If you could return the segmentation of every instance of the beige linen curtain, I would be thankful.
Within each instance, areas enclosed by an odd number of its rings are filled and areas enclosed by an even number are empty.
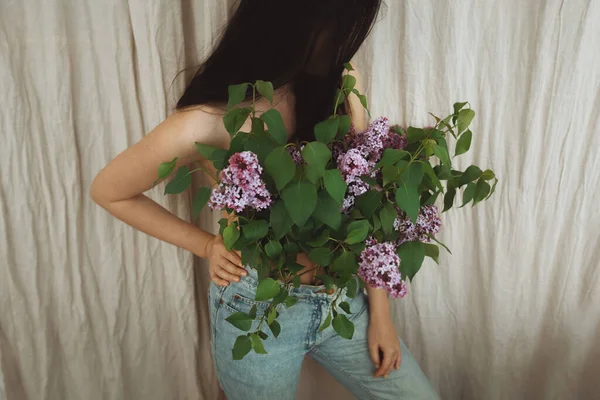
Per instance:
[[[456,163],[463,168],[473,163],[494,168],[501,180],[494,198],[482,205],[444,214],[443,238],[454,254],[442,254],[439,267],[428,261],[410,289],[410,296],[393,304],[398,331],[444,399],[600,399],[600,249],[600,213],[598,205],[600,178],[600,2],[595,0],[389,0],[378,24],[357,58],[367,88],[373,116],[385,115],[402,124],[425,124],[428,112],[446,114],[454,101],[468,100],[477,112],[473,150]],[[215,399],[219,395],[208,344],[205,266],[188,253],[144,235],[115,220],[89,200],[88,189],[94,176],[112,157],[141,138],[170,113],[186,75],[174,80],[176,74],[205,55],[229,12],[232,1],[214,0],[0,1],[0,391],[8,399],[117,399]],[[346,399],[352,397],[309,359],[303,371],[298,399]],[[182,217],[190,217],[189,198],[163,197],[159,187],[149,194]],[[205,229],[215,229],[216,216],[206,211],[198,221]]]

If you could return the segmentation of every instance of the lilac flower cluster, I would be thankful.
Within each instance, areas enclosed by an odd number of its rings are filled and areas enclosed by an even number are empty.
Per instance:
[[[296,165],[300,165],[304,163],[303,156],[302,158],[301,150],[303,150],[304,146],[303,144],[300,149],[297,146],[293,145],[295,146],[290,146],[286,147],[286,148],[292,159]]]
[[[229,160],[229,165],[221,171],[221,181],[217,187],[213,189],[208,204],[213,210],[221,210],[225,208],[233,209],[234,211],[239,213],[248,207],[257,210],[265,209],[271,205],[271,196],[260,176],[262,172],[262,168],[255,153],[249,151],[245,151],[240,153],[236,153],[231,156]]]
[[[441,221],[438,208],[434,205],[429,205],[421,207],[415,225],[404,212],[400,211],[394,222],[394,229],[400,233],[400,234],[397,244],[398,246],[406,242],[411,241],[432,242],[428,235],[435,235],[441,230]]]
[[[366,130],[362,132],[355,133],[353,127],[351,127],[351,132],[345,136],[345,140],[348,150],[344,152],[344,146],[340,144],[334,146],[333,153],[343,177],[348,186],[348,193],[344,201],[342,208],[342,212],[349,212],[354,205],[355,198],[366,192],[370,186],[359,177],[364,176],[375,177],[376,172],[375,165],[380,159],[385,148],[403,149],[407,143],[405,137],[390,131],[389,120],[385,117],[380,117],[372,122]]]
[[[391,242],[377,243],[373,238],[366,241],[367,245],[360,255],[358,274],[363,280],[375,288],[382,288],[395,298],[400,298],[405,296],[407,292],[406,283],[402,278],[399,269],[401,261],[396,252],[396,244]]]

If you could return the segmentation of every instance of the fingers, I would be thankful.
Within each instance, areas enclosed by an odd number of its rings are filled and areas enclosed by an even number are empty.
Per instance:
[[[381,365],[377,370],[374,375],[374,377],[378,377],[382,376],[387,377],[389,374],[397,359],[398,353],[394,349],[388,348],[383,350],[384,355],[382,360]]]
[[[400,368],[402,357],[401,351],[399,351],[398,354],[397,359],[395,365],[395,369],[398,370]]]
[[[229,272],[222,266],[218,267],[215,272],[215,274],[220,278],[229,282],[239,282],[240,278],[236,275]]]
[[[371,360],[377,369],[378,368],[380,367],[380,363],[379,350],[378,346],[369,346],[369,352]]]
[[[216,285],[221,286],[227,286],[230,284],[227,281],[220,278],[214,273],[211,271],[210,273],[211,279]]]
[[[230,253],[227,253],[223,254],[223,259],[224,258],[231,264],[234,269],[235,270],[230,270],[228,267],[228,271],[234,274],[236,274],[240,276],[244,276],[248,274],[247,273],[245,269],[243,268],[242,264],[241,259],[237,254],[229,252]]]

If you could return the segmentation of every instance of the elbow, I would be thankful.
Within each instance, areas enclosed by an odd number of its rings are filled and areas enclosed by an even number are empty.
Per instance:
[[[104,208],[106,208],[106,198],[102,193],[102,189],[101,191],[100,186],[99,177],[97,176],[92,183],[89,189],[89,195],[92,201],[97,204]]]

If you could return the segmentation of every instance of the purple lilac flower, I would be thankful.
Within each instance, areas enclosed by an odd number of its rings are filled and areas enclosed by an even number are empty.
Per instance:
[[[401,261],[396,252],[396,245],[390,242],[378,243],[373,240],[367,240],[367,246],[362,252],[360,256],[358,274],[363,280],[375,288],[382,288],[395,298],[400,298],[405,296],[407,292],[406,284],[402,278],[399,269]]]
[[[304,147],[304,145],[303,144],[299,150],[297,146],[289,146],[288,145],[287,150],[295,164],[300,165],[304,163],[302,156],[301,151]]]
[[[239,213],[248,207],[258,210],[266,209],[271,203],[271,196],[260,176],[262,169],[258,161],[258,157],[253,152],[245,151],[246,152],[236,153],[230,157],[228,166],[221,171],[221,181],[218,187],[213,188],[208,204],[213,210],[220,210],[224,208],[229,208]]]
[[[346,153],[340,156],[337,161],[338,167],[342,173],[342,174],[348,183],[348,178],[352,178],[356,177],[370,173],[372,168],[370,164],[357,149],[349,149]]]
[[[380,160],[385,148],[403,149],[407,143],[405,137],[390,131],[389,120],[385,117],[380,117],[372,122],[365,131],[356,133],[352,125],[350,133],[343,138],[348,149],[346,152],[343,144],[335,144],[332,150],[338,166],[348,186],[347,200],[346,198],[341,211],[348,212],[353,206],[355,197],[364,193],[369,189],[369,185],[358,178],[361,176],[369,176],[376,179],[377,171],[374,165]]]
[[[400,211],[394,222],[394,229],[400,233],[400,236],[397,244],[400,245],[406,242],[418,240],[422,242],[432,242],[428,235],[435,235],[441,230],[441,221],[438,208],[434,205],[429,205],[421,207],[415,225],[404,212]]]

